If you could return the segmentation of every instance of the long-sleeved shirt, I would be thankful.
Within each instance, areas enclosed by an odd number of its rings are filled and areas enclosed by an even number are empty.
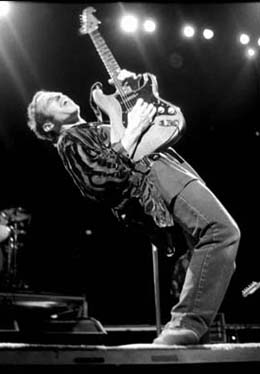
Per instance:
[[[119,143],[112,147],[109,134],[109,127],[99,125],[95,123],[83,123],[68,128],[62,131],[57,144],[58,152],[67,170],[80,190],[83,196],[108,206],[116,215],[121,217],[133,214],[136,220],[150,216],[158,227],[165,227],[174,225],[170,207],[173,199],[191,180],[201,179],[191,166],[185,161],[172,149],[164,153],[154,153],[137,162],[133,162],[127,157],[127,153]],[[143,212],[142,218],[136,216],[136,211],[140,212],[140,206]],[[138,206],[137,210],[133,206]]]

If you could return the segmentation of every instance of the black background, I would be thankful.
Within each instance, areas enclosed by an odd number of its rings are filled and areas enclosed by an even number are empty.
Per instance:
[[[238,43],[237,34],[242,31],[250,34],[254,45],[260,34],[260,5],[256,3],[222,3],[218,4],[166,3],[55,3],[11,2],[11,11],[7,18],[0,20],[0,154],[1,160],[0,209],[20,206],[30,212],[32,218],[23,246],[19,251],[19,269],[23,277],[33,290],[76,294],[87,293],[91,314],[105,323],[154,323],[153,285],[151,248],[146,239],[139,234],[128,231],[119,226],[112,215],[102,207],[85,202],[64,169],[54,149],[49,145],[35,138],[26,125],[26,108],[34,93],[40,89],[61,91],[72,97],[81,107],[82,116],[88,120],[95,120],[89,105],[89,88],[96,81],[102,81],[108,94],[112,90],[107,84],[108,75],[88,36],[79,36],[79,15],[86,6],[93,5],[97,10],[96,17],[101,20],[100,31],[121,67],[138,73],[148,71],[157,76],[160,96],[180,106],[186,118],[188,130],[175,149],[192,164],[223,203],[240,226],[242,236],[236,271],[222,307],[228,321],[260,322],[259,292],[242,299],[241,290],[253,280],[260,281],[259,258],[259,84],[259,55],[254,61],[246,58],[243,46]],[[151,35],[141,32],[129,36],[120,31],[118,19],[126,11],[132,11],[141,17],[152,16],[159,22],[157,32]],[[160,255],[162,310],[163,319],[167,321],[172,303],[169,278],[175,259]],[[208,42],[198,35],[192,40],[184,39],[179,31],[184,22],[191,22],[200,29],[207,26],[214,28],[215,38]],[[87,236],[86,230],[90,230],[92,234]]]

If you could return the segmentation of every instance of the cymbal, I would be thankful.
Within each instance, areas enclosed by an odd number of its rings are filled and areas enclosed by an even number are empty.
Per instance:
[[[0,243],[6,239],[7,239],[10,234],[11,230],[8,226],[2,225],[0,223]]]
[[[19,208],[12,208],[6,209],[4,210],[4,214],[5,218],[6,216],[8,217],[8,221],[15,222],[23,221],[28,219],[32,216],[29,214],[27,214],[23,208],[17,207]]]
[[[35,301],[29,300],[31,301],[14,301],[13,304],[17,306],[27,307],[32,308],[39,308],[48,309],[56,307],[63,307],[67,305],[65,304],[60,302],[52,301]]]

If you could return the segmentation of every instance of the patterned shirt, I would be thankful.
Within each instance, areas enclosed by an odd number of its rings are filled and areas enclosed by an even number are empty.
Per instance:
[[[110,208],[118,218],[137,221],[152,218],[157,227],[168,227],[174,224],[170,208],[173,197],[182,190],[184,186],[192,180],[200,178],[193,169],[172,149],[173,154],[152,154],[137,162],[131,161],[120,143],[111,146],[110,140],[109,127],[95,123],[83,123],[63,130],[57,144],[58,152],[67,170],[80,190],[83,196],[100,203],[104,204]]]

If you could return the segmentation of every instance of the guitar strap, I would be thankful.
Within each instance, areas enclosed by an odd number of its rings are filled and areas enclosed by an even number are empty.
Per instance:
[[[91,86],[90,93],[89,103],[91,108],[94,112],[96,116],[98,122],[104,123],[103,122],[103,118],[102,113],[100,109],[95,102],[93,98],[93,90],[97,88],[95,87],[102,87],[102,83],[98,82],[96,82]]]

